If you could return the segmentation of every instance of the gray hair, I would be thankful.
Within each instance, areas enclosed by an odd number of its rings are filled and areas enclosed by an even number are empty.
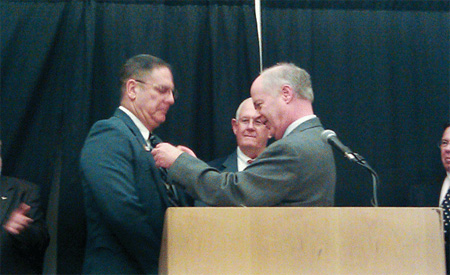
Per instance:
[[[302,98],[306,99],[312,102],[314,101],[314,97],[310,75],[303,69],[299,68],[295,64],[291,63],[279,63],[262,71],[261,74],[264,86],[267,86],[273,88],[278,88],[286,84],[292,87],[298,96]]]
[[[239,119],[240,113],[243,106],[246,101],[250,99],[251,101],[251,97],[249,98],[248,98],[242,101],[238,108],[237,108],[235,116],[236,119]]]

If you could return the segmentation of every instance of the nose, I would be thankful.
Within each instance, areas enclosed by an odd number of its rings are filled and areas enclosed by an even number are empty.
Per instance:
[[[173,92],[171,92],[167,93],[168,96],[166,98],[166,99],[170,104],[171,105],[175,103],[175,99],[174,94]]]
[[[255,129],[255,126],[254,121],[252,118],[247,125],[247,129]]]

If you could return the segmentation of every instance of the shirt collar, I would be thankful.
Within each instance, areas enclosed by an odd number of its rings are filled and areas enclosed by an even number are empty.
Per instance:
[[[238,146],[237,149],[237,157],[238,171],[241,171],[249,165],[248,162],[248,160],[251,160],[251,158],[244,154]]]
[[[149,135],[150,137],[150,132],[138,118],[130,111],[126,108],[122,106],[119,106],[119,109],[126,113],[134,123],[137,127],[144,138],[148,143]]]
[[[284,135],[283,133],[283,138],[289,134],[291,132],[297,127],[301,124],[307,121],[316,117],[316,115],[307,115],[309,116],[305,116],[298,119],[289,125],[285,131]]]

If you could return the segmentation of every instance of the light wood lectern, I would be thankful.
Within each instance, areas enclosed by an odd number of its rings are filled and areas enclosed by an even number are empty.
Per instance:
[[[169,208],[166,213],[160,261],[160,274],[326,274],[445,274],[445,258],[442,219],[442,212],[440,208],[396,208],[310,207],[186,207],[184,208]]]

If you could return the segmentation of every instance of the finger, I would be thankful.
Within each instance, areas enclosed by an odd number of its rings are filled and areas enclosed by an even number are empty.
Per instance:
[[[28,227],[28,225],[32,223],[34,220],[26,216],[22,216],[20,220],[19,221],[20,225],[27,227]]]
[[[18,235],[20,232],[16,229],[14,227],[7,225],[5,225],[3,226],[6,231],[14,235]]]
[[[29,224],[29,221],[24,220],[19,222],[17,221],[13,221],[9,222],[4,226],[7,231],[13,234],[19,234],[27,228]]]
[[[20,224],[26,226],[27,226],[34,221],[30,218],[20,212],[18,208],[11,213],[11,214],[8,220],[8,223],[13,224]]]
[[[19,205],[18,212],[24,215],[27,215],[29,212],[31,208],[30,206],[24,203],[22,203]]]

